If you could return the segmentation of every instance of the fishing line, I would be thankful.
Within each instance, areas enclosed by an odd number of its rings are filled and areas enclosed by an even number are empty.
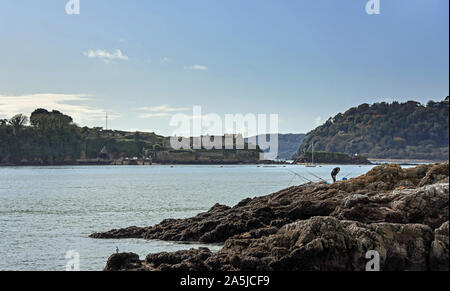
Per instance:
[[[293,181],[296,177],[295,175],[293,176],[292,177],[292,178],[287,186],[288,188],[290,186]]]
[[[313,183],[313,181],[308,179],[293,171],[287,169],[287,171],[288,171],[301,178],[302,179],[307,181]]]
[[[314,174],[307,171],[306,170],[307,173],[323,181],[324,182],[325,182],[327,181],[318,176]]]

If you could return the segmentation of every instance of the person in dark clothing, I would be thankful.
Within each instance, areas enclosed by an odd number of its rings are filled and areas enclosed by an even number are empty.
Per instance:
[[[334,169],[333,170],[331,173],[332,179],[333,177],[333,182],[336,182],[336,177],[339,173],[340,172],[340,168],[338,167]]]

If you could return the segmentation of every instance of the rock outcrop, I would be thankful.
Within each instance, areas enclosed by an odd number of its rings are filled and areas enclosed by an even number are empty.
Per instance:
[[[106,265],[105,270],[106,271],[122,271],[134,269],[138,269],[142,267],[142,263],[140,260],[138,255],[133,253],[118,253],[110,256]]]
[[[435,230],[435,236],[431,246],[430,257],[430,269],[435,271],[440,270],[449,270],[449,222],[447,221],[439,228]]]
[[[372,249],[380,253],[380,266],[382,270],[448,270],[449,171],[447,163],[404,169],[396,165],[380,166],[357,178],[328,185],[324,183],[309,183],[301,186],[289,188],[267,196],[244,200],[232,207],[217,204],[209,211],[187,219],[168,219],[152,227],[133,227],[92,234],[91,238],[137,238],[179,241],[197,241],[207,243],[224,243],[222,250],[217,253],[202,249],[148,255],[144,261],[139,261],[131,254],[117,254],[110,257],[106,270],[212,271],[219,270],[259,270],[263,271],[284,270],[366,270],[366,253]]]

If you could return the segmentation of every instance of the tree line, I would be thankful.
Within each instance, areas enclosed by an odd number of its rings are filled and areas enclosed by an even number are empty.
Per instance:
[[[28,117],[22,114],[18,114],[9,119],[0,119],[0,163],[7,164],[33,163],[40,164],[52,164],[70,162],[80,159],[88,159],[97,158],[102,148],[106,147],[113,157],[127,156],[132,157],[139,157],[145,149],[161,149],[164,145],[164,138],[152,133],[146,133],[115,131],[108,131],[98,128],[80,127],[74,123],[72,117],[55,110],[37,109]]]
[[[403,103],[396,102],[390,103],[383,102],[370,105],[364,104],[350,109],[344,113],[340,113],[309,133],[297,152],[296,157],[300,157],[305,153],[310,152],[313,144],[316,151],[339,152],[353,155],[358,154],[371,158],[426,159],[448,160],[449,148],[449,96],[442,101],[438,102],[431,101],[424,105],[414,101],[410,101]]]

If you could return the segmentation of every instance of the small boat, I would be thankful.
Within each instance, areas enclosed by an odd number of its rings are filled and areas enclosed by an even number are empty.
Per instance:
[[[312,163],[310,164],[306,164],[306,167],[312,167],[310,168],[314,167],[317,167],[316,163],[315,165],[314,162],[314,143],[312,143]]]

